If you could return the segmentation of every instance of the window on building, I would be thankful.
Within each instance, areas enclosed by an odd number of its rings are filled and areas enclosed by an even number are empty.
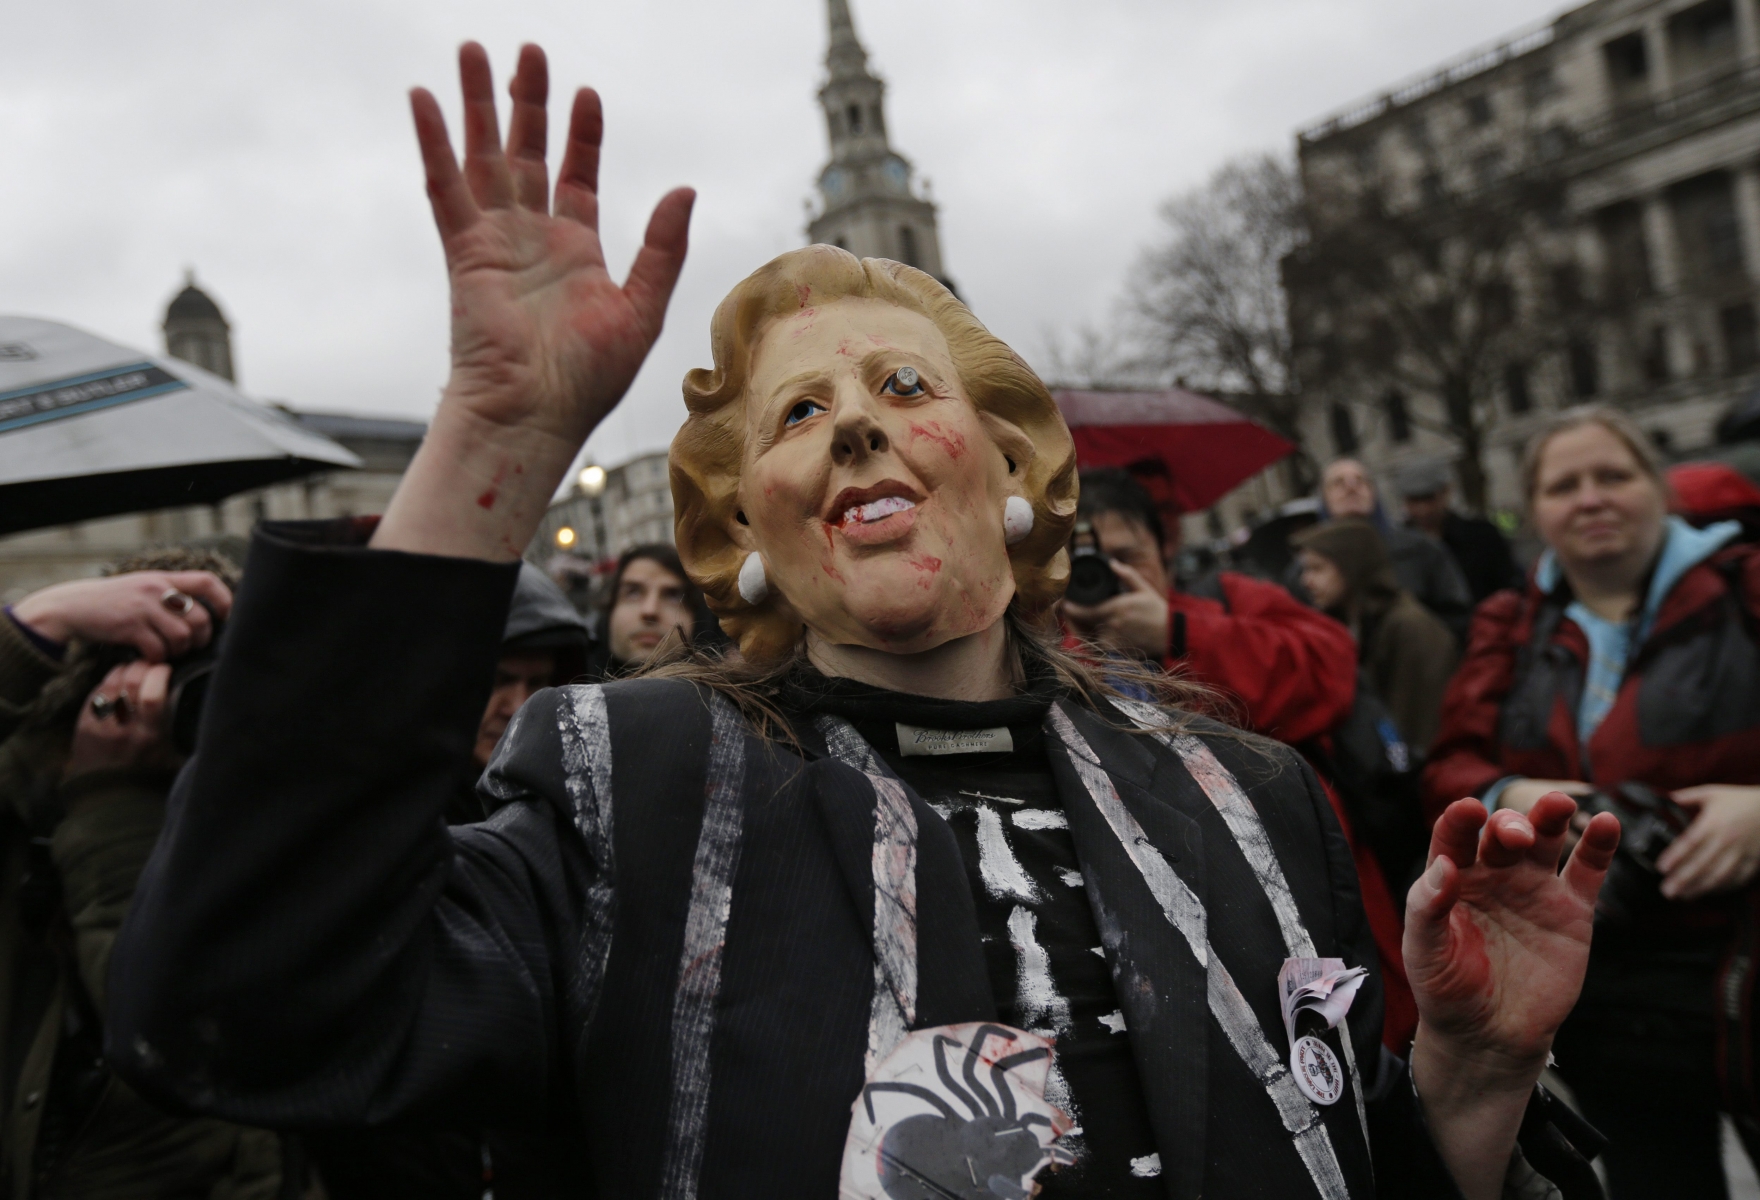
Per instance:
[[[860,135],[864,132],[863,113],[861,106],[856,104],[847,105],[846,115],[849,132],[853,135]]]
[[[1713,278],[1740,274],[1744,269],[1742,246],[1731,174],[1724,171],[1714,171],[1683,182],[1670,189],[1669,198],[1680,245],[1686,278]]]
[[[1486,282],[1478,291],[1478,319],[1482,330],[1502,330],[1514,322],[1516,314],[1515,291],[1507,281],[1499,279]]]
[[[1541,160],[1550,162],[1564,156],[1570,149],[1575,138],[1568,126],[1561,124],[1553,124],[1538,132],[1533,138],[1534,155]]]
[[[1383,397],[1383,406],[1387,421],[1387,428],[1389,439],[1398,445],[1410,442],[1412,435],[1411,420],[1405,395],[1397,390],[1391,390]]]
[[[1425,204],[1436,204],[1442,202],[1445,192],[1444,185],[1441,174],[1433,170],[1425,173],[1419,183],[1420,194]]]
[[[1671,65],[1677,78],[1684,79],[1730,69],[1736,65],[1737,53],[1735,14],[1730,0],[1710,0],[1674,15],[1668,21],[1668,37]]]
[[[884,135],[885,131],[883,108],[877,104],[872,107],[870,113],[872,130],[878,135]]]
[[[1352,415],[1347,405],[1339,402],[1334,402],[1330,405],[1329,414],[1331,433],[1335,454],[1340,455],[1354,454],[1360,447]]]
[[[1615,303],[1632,302],[1651,295],[1654,289],[1641,205],[1628,201],[1602,208],[1596,215],[1595,221],[1605,262],[1608,299]]]
[[[908,225],[901,225],[898,229],[899,242],[901,261],[910,266],[918,266],[919,262],[917,240],[914,228]]]
[[[1610,81],[1617,96],[1645,84],[1649,74],[1648,54],[1643,32],[1637,31],[1605,43],[1603,51]]]
[[[1523,83],[1523,96],[1526,104],[1532,107],[1538,105],[1558,92],[1556,77],[1550,65],[1537,68],[1524,76]]]
[[[1567,357],[1571,383],[1574,396],[1579,399],[1593,398],[1599,391],[1599,366],[1597,358],[1597,349],[1594,343],[1586,337],[1573,338],[1567,348]]]
[[[1529,370],[1526,363],[1513,362],[1506,365],[1503,372],[1504,391],[1508,410],[1512,415],[1520,415],[1530,412],[1533,406],[1529,383]]]
[[[1746,372],[1760,364],[1760,333],[1757,329],[1755,308],[1751,303],[1744,302],[1724,308],[1720,314],[1727,370],[1731,373]]]
[[[1641,362],[1641,367],[1646,381],[1652,384],[1666,383],[1669,379],[1668,344],[1668,332],[1666,326],[1659,324],[1652,327],[1649,338],[1645,344]]]
[[[1431,145],[1431,139],[1429,123],[1423,114],[1415,114],[1406,120],[1405,129],[1405,135],[1412,146],[1421,151],[1429,149]]]
[[[1491,186],[1503,173],[1505,157],[1502,148],[1492,148],[1475,155],[1472,161],[1472,168],[1475,182],[1478,187],[1483,188]]]
[[[1474,126],[1483,126],[1491,123],[1493,112],[1489,93],[1480,92],[1469,97],[1463,102],[1468,123]]]
[[[1583,304],[1584,293],[1581,269],[1575,262],[1555,265],[1551,270],[1551,282],[1554,300],[1557,305],[1568,312],[1577,309]]]

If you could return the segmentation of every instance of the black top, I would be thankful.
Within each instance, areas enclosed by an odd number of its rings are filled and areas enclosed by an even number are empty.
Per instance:
[[[1056,1055],[1046,1097],[1077,1123],[1061,1143],[1077,1155],[1076,1163],[1040,1175],[1041,1197],[1114,1197],[1147,1200],[1161,1196],[1160,1164],[1125,1025],[1069,829],[1046,756],[1042,726],[1057,685],[1048,675],[1032,681],[1025,695],[993,702],[955,702],[900,694],[849,681],[814,676],[799,682],[800,699],[815,710],[845,717],[898,775],[951,826],[965,864],[998,1015],[1004,1023],[1055,1038]],[[1008,728],[1011,751],[907,756],[900,752],[899,723],[920,728],[962,730]]]
[[[1451,512],[1445,516],[1440,538],[1461,569],[1475,605],[1497,591],[1522,587],[1522,573],[1515,561],[1508,541],[1491,521]]]

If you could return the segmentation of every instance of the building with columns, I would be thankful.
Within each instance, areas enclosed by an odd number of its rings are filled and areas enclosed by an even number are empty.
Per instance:
[[[934,203],[928,196],[926,183],[918,189],[910,162],[890,147],[884,112],[885,84],[869,70],[866,52],[856,35],[848,0],[827,0],[830,32],[826,80],[819,93],[829,136],[830,160],[818,177],[820,204],[807,229],[810,242],[836,245],[859,256],[896,260],[928,272],[950,288],[954,286],[943,265]]]
[[[1554,408],[1597,400],[1625,408],[1675,457],[1689,457],[1712,442],[1713,426],[1732,401],[1760,383],[1760,0],[1593,0],[1543,25],[1406,81],[1299,134],[1299,163],[1310,197],[1344,172],[1375,173],[1390,193],[1421,197],[1439,145],[1471,172],[1479,189],[1495,188],[1517,161],[1546,162],[1562,182],[1563,212],[1543,214],[1554,242],[1579,270],[1602,313],[1580,339],[1545,361],[1507,365],[1493,388],[1485,461],[1492,508],[1519,508],[1517,465],[1526,436]],[[1454,456],[1453,442],[1427,427],[1440,423],[1440,397],[1364,394],[1322,385],[1307,411],[1307,445],[1320,458],[1353,452],[1385,474],[1409,458]],[[1291,284],[1291,319],[1300,322],[1303,298]]]

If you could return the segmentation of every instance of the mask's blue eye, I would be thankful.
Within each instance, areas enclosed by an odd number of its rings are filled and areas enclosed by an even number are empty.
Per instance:
[[[922,384],[918,373],[915,368],[906,366],[901,368],[890,376],[883,385],[881,391],[898,396],[916,396],[926,394],[926,390]]]
[[[800,402],[791,409],[785,420],[785,426],[791,426],[807,419],[819,413],[827,411],[824,407],[815,401],[807,400]]]

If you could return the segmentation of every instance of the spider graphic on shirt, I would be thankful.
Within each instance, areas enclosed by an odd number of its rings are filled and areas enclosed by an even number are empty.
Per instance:
[[[1042,1145],[1034,1127],[1054,1128],[1050,1119],[1039,1113],[1019,1113],[1008,1072],[1050,1057],[1050,1049],[1042,1046],[992,1060],[982,1058],[982,1049],[992,1036],[1010,1042],[1020,1036],[1017,1030],[988,1024],[977,1027],[967,1045],[939,1033],[934,1039],[933,1060],[942,1088],[968,1110],[963,1114],[940,1093],[922,1084],[893,1081],[866,1084],[862,1097],[870,1123],[876,1120],[873,1095],[885,1092],[906,1094],[926,1102],[937,1111],[905,1117],[887,1129],[878,1151],[878,1176],[888,1200],[1025,1200],[1032,1190],[1021,1182],[1049,1162],[1071,1162],[1067,1151]],[[960,1082],[949,1065],[947,1048],[963,1052]],[[979,1076],[987,1066],[991,1087]]]

